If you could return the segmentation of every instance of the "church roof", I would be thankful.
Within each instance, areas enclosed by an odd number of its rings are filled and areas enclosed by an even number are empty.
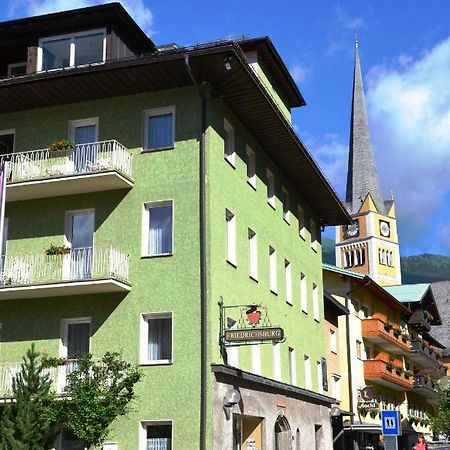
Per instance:
[[[356,41],[353,86],[349,155],[347,181],[346,201],[351,214],[357,213],[369,192],[377,209],[381,214],[385,214],[386,211],[374,158],[368,124],[359,53],[358,46],[358,41]]]

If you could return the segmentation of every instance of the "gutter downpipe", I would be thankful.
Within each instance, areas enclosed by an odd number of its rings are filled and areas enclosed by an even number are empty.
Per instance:
[[[207,261],[206,248],[206,151],[205,147],[206,135],[206,125],[207,101],[204,90],[205,83],[198,84],[192,72],[189,62],[189,54],[184,54],[184,60],[186,69],[194,85],[197,89],[201,100],[201,133],[199,149],[199,204],[200,226],[199,232],[200,236],[200,283],[201,309],[200,314],[201,328],[201,354],[200,395],[200,450],[207,450],[206,445],[206,423],[207,401],[207,272],[206,265]]]

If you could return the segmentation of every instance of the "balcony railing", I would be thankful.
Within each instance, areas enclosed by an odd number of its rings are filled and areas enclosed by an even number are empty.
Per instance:
[[[418,365],[438,371],[441,357],[437,352],[433,350],[430,346],[426,345],[425,341],[419,338],[411,340],[411,345],[409,358],[413,361]]]
[[[378,346],[391,353],[398,354],[408,354],[410,346],[407,337],[403,335],[399,326],[384,322],[379,318],[372,318],[362,320],[362,336],[365,340],[376,343]]]
[[[47,375],[52,383],[53,390],[58,394],[64,394],[67,384],[67,377],[77,366],[77,360],[67,360],[67,364],[57,366],[43,369],[42,374]],[[22,363],[16,362],[11,363],[0,363],[0,398],[9,398],[13,397],[13,381],[16,376],[20,372]]]
[[[113,278],[128,283],[128,275],[129,263],[127,255],[112,247],[102,248],[88,247],[72,249],[65,255],[47,255],[43,252],[36,254],[7,255],[1,259],[1,288],[50,283],[55,283]]]
[[[430,315],[427,311],[419,310],[415,310],[408,321],[408,325],[409,325],[417,331],[422,332],[429,332],[431,329],[431,319]]]
[[[73,149],[58,151],[52,151],[44,149],[10,154],[9,171],[7,181],[11,183],[29,181],[38,179],[87,174],[104,171],[117,171],[131,179],[131,168],[132,154],[121,144],[114,140],[96,142],[76,145]]]
[[[412,377],[408,375],[401,369],[392,364],[386,363],[385,361],[374,359],[376,360],[368,360],[364,361],[364,376],[366,380],[369,380],[375,383],[389,387],[393,389],[402,391],[411,389],[413,385]]]
[[[413,386],[414,393],[415,392],[428,398],[433,398],[437,397],[438,393],[438,388],[436,384],[428,378],[424,376],[419,375],[414,377]]]

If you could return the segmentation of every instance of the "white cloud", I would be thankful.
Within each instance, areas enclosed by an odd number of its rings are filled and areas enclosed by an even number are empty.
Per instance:
[[[9,17],[16,17],[18,13],[23,14],[23,10],[27,16],[40,15],[55,12],[85,7],[112,2],[113,0],[10,0]],[[151,10],[145,5],[144,0],[121,0],[121,3],[133,18],[142,28],[147,34],[152,34],[153,18]]]
[[[450,196],[450,83],[448,82],[450,69],[450,37],[419,58],[409,61],[400,68],[380,66],[371,70],[368,76],[367,104],[370,120],[371,132],[378,159],[383,188],[395,191],[397,207],[400,219],[404,225],[401,238],[413,240],[424,234],[430,222],[436,223],[440,209],[445,207],[446,196]],[[441,233],[442,244],[445,239],[445,233]]]
[[[309,74],[310,70],[307,68],[299,64],[295,64],[290,68],[290,73],[293,78],[297,83],[301,83],[302,82],[306,79]]]
[[[309,137],[305,138],[305,143],[311,152],[326,176],[341,199],[345,199],[346,178],[348,161],[348,144],[343,142],[340,136],[336,134],[327,134],[319,138],[315,138]]]
[[[336,6],[335,11],[336,17],[339,23],[345,28],[354,31],[356,31],[364,27],[365,24],[363,19],[360,17],[351,17],[341,6]]]

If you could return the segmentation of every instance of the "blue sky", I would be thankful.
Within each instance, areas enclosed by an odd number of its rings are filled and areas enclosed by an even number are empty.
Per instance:
[[[216,2],[208,1],[173,1],[125,0],[123,4],[157,44],[173,42],[184,45],[234,36],[270,36],[300,88],[308,104],[293,113],[294,126],[342,198],[344,194],[347,159],[355,30],[358,34],[371,132],[384,195],[387,199],[393,190],[396,201],[402,255],[429,253],[450,255],[450,24],[450,2],[446,0],[377,0],[334,2],[330,0],[302,1],[287,0],[276,2],[265,0]],[[0,4],[0,20],[4,20],[105,2],[98,0],[3,0]]]

